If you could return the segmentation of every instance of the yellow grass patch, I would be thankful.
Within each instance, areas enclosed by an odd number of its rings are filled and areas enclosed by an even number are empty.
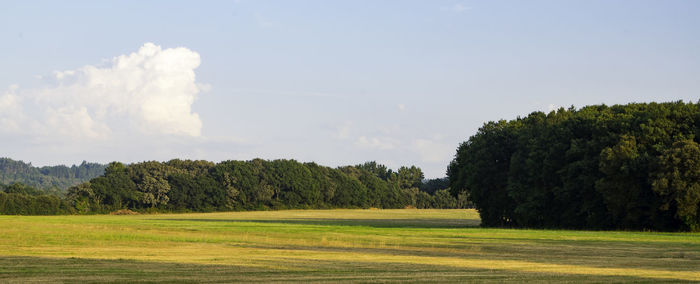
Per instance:
[[[474,210],[409,210],[301,210],[285,211],[117,216],[58,216],[46,217],[0,216],[0,256],[20,256],[103,259],[124,259],[157,262],[253,267],[273,271],[332,273],[340,265],[356,267],[359,272],[371,268],[384,268],[393,273],[392,269],[408,269],[398,264],[416,267],[437,267],[456,272],[465,269],[483,269],[495,271],[577,276],[616,276],[695,281],[700,281],[700,234],[681,233],[606,232],[527,230],[485,229],[467,226],[478,224]]]

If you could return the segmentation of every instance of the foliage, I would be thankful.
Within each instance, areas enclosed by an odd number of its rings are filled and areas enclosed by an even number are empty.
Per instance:
[[[700,104],[675,102],[607,106],[603,105],[589,106],[579,109],[560,109],[549,113],[535,112],[526,117],[508,121],[488,122],[458,148],[456,156],[448,168],[448,175],[453,196],[466,191],[480,213],[484,226],[501,226],[567,228],[679,230],[700,230],[700,151],[697,143],[700,136]]]
[[[35,167],[28,163],[21,161],[17,161],[7,158],[0,158],[0,183],[9,184],[18,182],[44,190],[52,190],[59,192],[78,184],[99,176],[104,173],[105,165],[94,163],[88,163],[84,161],[79,165],[74,165],[70,167],[64,166],[53,166]]]
[[[423,186],[423,174],[419,167],[402,167],[396,172],[372,161],[362,165],[331,168],[311,163],[302,163],[292,160],[272,160],[255,159],[248,161],[226,161],[216,164],[206,161],[172,160],[165,163],[150,161],[128,165],[114,162],[106,167],[104,175],[70,188],[67,193],[66,201],[74,211],[81,214],[94,213],[106,213],[121,209],[155,211],[191,211],[200,212],[242,210],[257,210],[299,208],[403,208],[410,205],[419,208],[464,208],[470,205],[465,199],[467,195],[455,198],[446,193],[446,189],[436,187],[445,183],[430,183],[434,189],[429,193],[418,189]]]
[[[700,215],[700,206],[698,206],[700,199],[700,145],[692,140],[684,140],[675,142],[671,148],[664,151],[658,162],[658,168],[653,175],[652,186],[653,191],[660,196],[660,205],[659,209],[663,211],[675,212],[674,217],[692,230],[700,230],[700,224],[697,219]]]
[[[72,213],[70,206],[65,201],[54,195],[42,194],[36,189],[16,183],[7,188],[5,191],[0,191],[0,214],[11,215],[51,215]],[[20,187],[24,191],[15,191]],[[26,193],[28,191],[31,193]]]
[[[431,195],[435,194],[437,192],[436,191],[445,189],[449,188],[449,179],[445,177],[446,178],[439,178],[426,180],[422,182],[419,189]]]

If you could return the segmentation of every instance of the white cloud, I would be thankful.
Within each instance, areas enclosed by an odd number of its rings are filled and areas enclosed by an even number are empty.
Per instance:
[[[400,111],[404,111],[406,108],[407,107],[403,104],[398,104],[397,106]]]
[[[54,71],[54,74],[56,78],[60,80],[67,76],[71,76],[75,75],[75,71],[73,70],[69,70],[65,71]],[[42,76],[39,76],[39,78],[42,78]]]
[[[449,146],[434,140],[428,139],[414,139],[412,146],[413,148],[420,156],[423,162],[444,162],[450,160],[453,153],[454,147]]]
[[[395,148],[397,143],[391,139],[386,138],[372,137],[360,136],[355,143],[358,146],[365,148],[385,150],[391,150]]]
[[[471,9],[471,7],[466,6],[460,3],[458,3],[453,6],[452,7],[452,11],[459,13],[466,11]]]
[[[19,130],[21,122],[23,118],[20,99],[15,93],[18,88],[18,85],[12,85],[7,92],[0,97],[0,131],[9,132],[15,132]]]
[[[46,127],[45,131],[50,133],[52,129],[58,134],[67,137],[78,134],[83,138],[94,138],[103,139],[110,136],[110,129],[103,123],[93,120],[89,114],[86,107],[77,107],[79,108],[69,107],[64,107],[57,109],[48,109],[47,114]]]
[[[440,10],[445,11],[457,13],[461,13],[472,9],[472,7],[468,6],[465,5],[460,3],[457,3],[451,6],[442,6],[440,9]]]
[[[11,119],[6,114],[0,115],[0,130],[11,130],[13,126],[10,120],[35,136],[45,136],[52,137],[58,135],[66,137],[102,139],[112,137],[118,130],[120,135],[143,134],[158,134],[197,137],[201,135],[202,123],[197,113],[192,113],[192,106],[204,84],[196,83],[194,70],[200,65],[200,55],[184,47],[163,49],[152,43],[146,43],[136,52],[115,57],[105,66],[95,66],[89,65],[73,70],[57,71],[53,73],[57,83],[53,86],[39,89],[21,90],[14,89],[0,98],[0,110],[7,108],[18,110]],[[22,121],[20,117],[23,110],[28,118]]]
[[[548,112],[555,111],[559,109],[560,107],[560,106],[553,104],[549,104],[548,107]]]
[[[336,132],[334,136],[337,139],[344,140],[350,137],[350,134],[352,126],[352,122],[348,121],[336,127]]]

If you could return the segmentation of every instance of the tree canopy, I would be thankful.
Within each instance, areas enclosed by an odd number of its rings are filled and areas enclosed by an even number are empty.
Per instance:
[[[488,122],[458,148],[455,158],[448,167],[449,184],[453,194],[467,192],[480,213],[483,226],[499,226],[564,228],[683,230],[700,230],[700,139],[700,103],[673,102],[669,103],[635,103],[614,106],[598,105],[557,110],[549,113],[534,112],[527,116],[508,121]]]
[[[55,189],[55,191],[62,191],[70,187],[102,175],[106,166],[98,163],[89,163],[84,161],[79,165],[74,165],[70,167],[62,165],[56,166],[35,167],[30,163],[26,163],[22,161],[17,161],[7,158],[0,158],[0,183],[9,184],[17,182],[21,183],[41,189]]]
[[[89,181],[72,187],[68,190],[66,201],[76,213],[103,213],[125,208],[134,210],[187,211],[205,212],[210,211],[281,209],[292,208],[403,208],[409,206],[419,208],[464,208],[470,205],[464,194],[453,198],[449,193],[445,182],[426,180],[431,186],[429,191],[422,190],[424,181],[423,172],[417,166],[402,167],[395,171],[375,162],[368,162],[361,165],[333,168],[321,166],[315,163],[301,163],[294,160],[269,160],[255,159],[248,161],[224,161],[216,164],[208,161],[174,160],[163,162],[150,161],[126,165],[116,162],[107,165],[104,174]]]

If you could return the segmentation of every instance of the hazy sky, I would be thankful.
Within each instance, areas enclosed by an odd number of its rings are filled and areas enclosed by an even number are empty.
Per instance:
[[[563,106],[658,101],[697,101],[700,97],[700,1],[247,1],[0,1],[0,155],[32,162],[36,165],[71,164],[85,160],[99,162],[186,159],[224,160],[261,158],[270,159],[285,158],[336,166],[375,160],[391,167],[413,164],[422,167],[427,177],[442,177],[459,143],[471,136],[485,121],[512,118]]]

